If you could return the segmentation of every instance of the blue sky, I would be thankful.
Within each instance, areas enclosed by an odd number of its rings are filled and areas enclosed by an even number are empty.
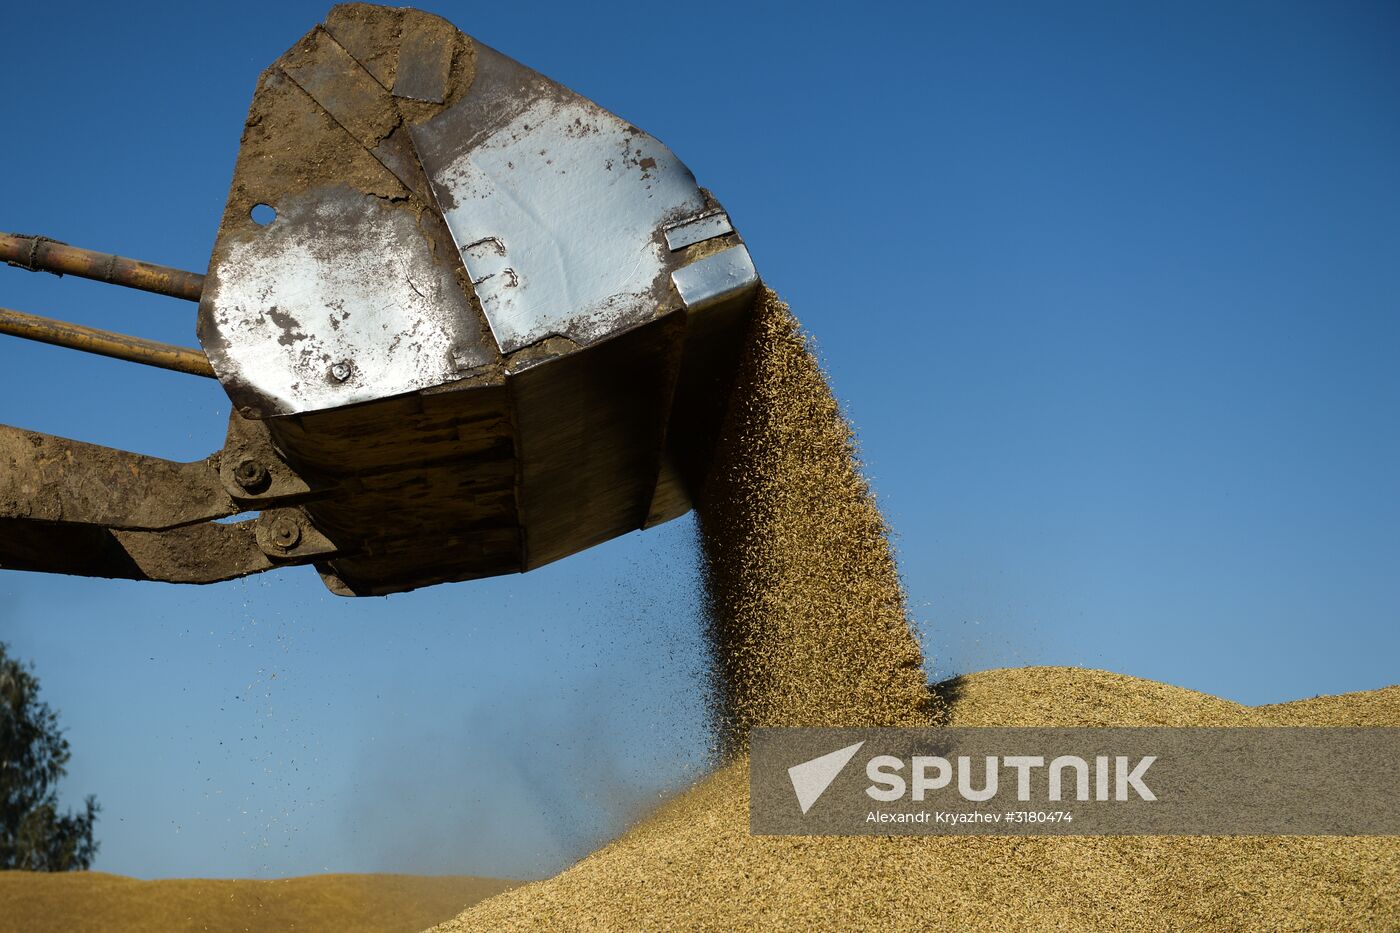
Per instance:
[[[1388,2],[767,4],[427,3],[467,32],[584,93],[667,142],[729,208],[763,272],[815,334],[893,528],[913,607],[936,676],[1006,665],[1073,664],[1107,668],[1258,704],[1400,682],[1400,369],[1394,364],[1400,321],[1400,7]],[[144,876],[292,875],[327,870],[543,875],[568,863],[706,762],[692,527],[688,518],[523,575],[374,600],[337,599],[304,568],[204,589],[0,574],[0,638],[35,666],[75,748],[66,798],[95,792],[104,804],[98,869]],[[13,92],[0,96],[0,226],[197,270],[206,267],[256,74],[325,14],[322,2],[25,4],[7,14],[0,44]],[[194,460],[219,447],[228,405],[217,384],[8,340],[0,344],[0,421],[147,453]],[[193,305],[0,267],[0,305],[192,344]]]

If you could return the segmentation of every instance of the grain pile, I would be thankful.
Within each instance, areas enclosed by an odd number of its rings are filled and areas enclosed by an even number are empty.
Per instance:
[[[483,903],[433,932],[530,930],[822,930],[1341,929],[1400,928],[1400,838],[1219,837],[755,837],[748,834],[748,784],[742,732],[753,725],[926,724],[932,720],[958,726],[1400,725],[1400,688],[1254,709],[1174,687],[1101,672],[1056,667],[986,672],[927,689],[882,520],[859,473],[849,430],[790,313],[770,292],[760,303],[712,481],[699,505],[710,599],[717,727],[732,761],[618,840],[551,880],[520,887]]]
[[[428,877],[379,874],[330,874],[277,880],[177,879],[147,881],[98,872],[45,873],[0,871],[0,933],[206,933],[210,931],[334,931],[338,933],[409,933],[448,917],[470,904],[509,888],[513,882],[467,877]]]
[[[675,800],[630,833],[551,880],[524,886],[486,901],[434,933],[533,930],[1153,930],[1394,930],[1400,927],[1400,837],[1025,837],[757,837],[747,834],[747,764],[741,758]],[[1100,672],[1059,667],[977,673],[951,685],[948,721],[957,726],[1400,725],[1400,688],[1253,709],[1171,686]]]

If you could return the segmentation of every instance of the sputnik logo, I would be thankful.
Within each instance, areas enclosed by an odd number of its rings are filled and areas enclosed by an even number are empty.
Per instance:
[[[807,761],[789,768],[788,773],[803,815],[806,814],[865,743],[863,741]]]

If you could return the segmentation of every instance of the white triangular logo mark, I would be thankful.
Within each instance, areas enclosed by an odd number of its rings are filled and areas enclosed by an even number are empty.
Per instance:
[[[788,768],[788,773],[800,806],[802,814],[806,814],[863,745],[863,741]]]

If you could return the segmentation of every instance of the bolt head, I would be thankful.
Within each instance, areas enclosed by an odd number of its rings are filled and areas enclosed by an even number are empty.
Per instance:
[[[259,492],[267,488],[270,479],[267,468],[255,460],[247,459],[239,463],[234,471],[234,478],[241,488],[249,492]]]
[[[301,531],[299,524],[295,520],[283,515],[274,520],[270,530],[270,537],[273,544],[280,549],[287,550],[292,548],[300,541]]]
[[[338,382],[344,382],[350,377],[352,370],[348,361],[342,361],[333,364],[330,368],[330,375],[332,379]]]

